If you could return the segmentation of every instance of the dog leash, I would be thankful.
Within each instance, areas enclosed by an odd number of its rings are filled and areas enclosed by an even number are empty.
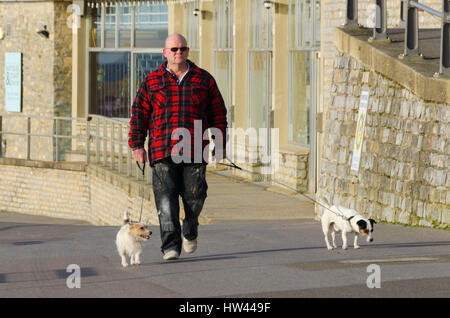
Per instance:
[[[136,163],[139,169],[142,173],[143,180],[142,185],[142,197],[140,213],[139,222],[140,224],[141,220],[141,219],[143,207],[144,196],[145,184],[145,167],[146,163],[144,160],[143,167],[142,169],[138,161],[136,161]]]
[[[303,193],[300,192],[295,189],[294,189],[289,186],[280,183],[273,180],[272,182],[281,186],[285,187],[294,192],[301,195],[316,204],[326,209],[327,210],[349,222],[354,216],[349,217],[351,218],[346,218],[343,214],[337,206],[337,208],[342,214],[343,215],[338,214],[330,209],[330,208],[324,205]],[[231,164],[223,163],[218,163],[218,164],[241,170],[246,172],[253,173],[250,171],[242,168],[238,166],[227,157],[226,158],[230,163]]]

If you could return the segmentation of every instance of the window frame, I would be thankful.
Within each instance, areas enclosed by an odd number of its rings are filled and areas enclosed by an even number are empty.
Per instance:
[[[316,55],[320,50],[320,38],[316,38],[317,32],[317,23],[316,18],[320,16],[320,0],[289,0],[288,17],[289,59],[289,69],[288,118],[288,142],[309,148],[313,146],[314,133],[315,129],[315,114],[318,108],[319,94],[320,70],[316,60]],[[310,70],[308,75],[310,78],[310,94],[309,115],[308,120],[310,124],[308,128],[308,135],[309,143],[303,143],[295,141],[294,137],[293,124],[294,105],[293,96],[293,57],[295,52],[304,52],[309,55]],[[311,41],[307,42],[302,36],[304,33],[305,22],[303,19],[307,14],[302,12],[300,4],[304,4],[308,2],[313,3],[312,9],[310,6],[310,18],[308,21],[312,36]],[[317,4],[319,4],[319,8],[316,8]]]
[[[213,70],[216,79],[217,77],[217,53],[226,53],[228,56],[228,68],[227,75],[228,83],[227,100],[229,101],[229,105],[227,105],[228,113],[228,121],[229,127],[233,127],[233,113],[234,111],[232,97],[233,87],[232,89],[233,63],[233,41],[234,37],[233,33],[234,27],[234,0],[218,0],[213,2]],[[227,39],[224,38],[220,26],[222,23],[223,29],[227,29]],[[224,7],[228,5],[229,10],[228,14],[224,14]]]
[[[107,53],[111,53],[130,52],[130,84],[129,105],[132,105],[135,93],[137,90],[135,79],[136,74],[135,63],[136,54],[146,53],[151,54],[162,54],[163,50],[163,47],[157,48],[144,48],[134,47],[135,43],[135,9],[136,5],[129,5],[131,17],[130,38],[130,47],[119,47],[119,7],[125,7],[117,2],[113,3],[116,8],[115,13],[115,44],[114,48],[105,48],[105,28],[106,6],[104,2],[96,3],[92,8],[88,5],[86,17],[86,46],[87,50],[85,67],[85,71],[87,75],[85,83],[85,90],[87,93],[85,96],[86,114],[91,114],[92,105],[90,105],[91,92],[90,81],[90,63],[90,53],[96,52]],[[92,19],[91,10],[101,8],[101,17],[100,21],[101,27],[100,42],[100,46],[96,47],[91,47],[90,42]],[[141,6],[146,6],[147,4],[142,3]],[[130,118],[130,114],[128,114],[128,118]]]

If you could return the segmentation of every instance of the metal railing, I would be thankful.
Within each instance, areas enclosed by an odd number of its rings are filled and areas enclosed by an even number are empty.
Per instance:
[[[413,58],[422,57],[419,48],[419,10],[437,17],[441,19],[441,34],[439,64],[439,69],[435,76],[450,76],[450,7],[449,0],[442,0],[442,10],[439,11],[413,0],[401,0],[400,13],[401,22],[400,26],[405,28],[405,40],[404,51],[398,58]],[[388,40],[387,29],[387,13],[386,0],[375,0],[376,7],[375,24],[373,35],[368,41]],[[346,17],[345,27],[359,27],[358,20],[358,0],[347,0]]]
[[[128,144],[129,119],[117,119],[96,115],[90,115],[87,122],[86,133],[89,137],[90,145],[87,149],[86,159],[87,163],[91,162],[90,147],[93,146],[95,155],[95,163],[105,166],[131,177],[141,178],[141,173],[136,165],[132,155],[132,151]],[[147,164],[145,173],[148,183],[151,180],[150,173],[147,173],[148,166]]]
[[[83,139],[86,140],[88,136],[77,136],[62,134],[62,130],[67,129],[68,125],[65,121],[71,123],[75,121],[87,122],[86,118],[61,117],[55,116],[23,115],[25,114],[2,114],[0,117],[0,155],[5,156],[6,141],[4,138],[5,135],[25,136],[25,159],[31,160],[32,137],[50,138],[53,142],[53,161],[61,161],[62,158],[67,149],[67,145],[63,146],[61,140]],[[15,126],[24,131],[5,131],[5,122],[7,127]],[[38,128],[36,132],[32,132],[32,120]],[[45,130],[52,130],[52,133],[44,133]],[[47,122],[52,122],[51,127]]]
[[[23,158],[28,160],[59,161],[79,161],[88,163],[95,163],[112,169],[122,174],[142,180],[142,174],[133,160],[132,151],[128,144],[129,119],[117,119],[94,115],[90,115],[86,118],[9,114],[0,114],[0,156],[4,157]],[[8,150],[9,155],[5,153],[5,148],[9,147],[5,141],[8,135],[25,137],[25,155],[20,151]],[[47,138],[53,142],[44,144],[45,151],[41,149],[33,151],[34,137]],[[146,170],[147,181],[150,182],[150,174]],[[21,140],[15,139],[15,143],[20,144]],[[53,153],[49,160],[49,152]],[[76,155],[75,160],[69,158]],[[12,132],[11,127],[17,128]]]

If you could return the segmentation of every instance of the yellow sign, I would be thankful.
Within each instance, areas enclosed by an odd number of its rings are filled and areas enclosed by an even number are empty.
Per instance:
[[[369,94],[369,90],[367,88],[366,90],[362,90],[360,100],[360,104],[355,134],[355,140],[353,150],[353,154],[351,166],[351,170],[355,171],[359,170],[364,135],[366,118],[368,105]]]

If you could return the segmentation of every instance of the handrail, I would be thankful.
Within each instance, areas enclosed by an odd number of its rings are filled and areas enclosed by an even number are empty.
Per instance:
[[[415,7],[433,15],[437,16],[441,18],[442,18],[443,13],[439,11],[422,4],[416,1],[410,1],[410,5],[413,7]]]
[[[418,35],[419,29],[419,17],[418,12],[419,10],[440,18],[441,22],[440,60],[439,65],[439,69],[434,76],[450,76],[450,0],[442,0],[442,10],[439,11],[413,0],[401,0],[401,6],[400,17],[401,22],[400,26],[405,28],[405,38],[404,52],[398,56],[402,59],[407,58],[421,58],[423,57],[419,50],[419,39]],[[376,7],[375,24],[373,36],[369,38],[369,41],[389,40],[387,33],[387,13],[386,0],[375,0]],[[347,0],[346,21],[343,27],[359,27],[358,20],[358,0]]]
[[[6,113],[0,114],[0,142],[4,136],[9,135],[26,136],[26,159],[31,160],[31,138],[34,137],[50,138],[53,142],[53,161],[60,161],[64,153],[73,150],[71,146],[67,149],[62,149],[60,145],[60,140],[77,140],[82,142],[83,149],[86,151],[85,162],[90,163],[93,159],[95,163],[105,166],[131,177],[135,177],[142,180],[142,174],[137,171],[137,167],[132,159],[132,152],[124,135],[128,133],[129,129],[129,119],[110,118],[97,115],[90,115],[84,118],[79,117],[44,116]],[[74,121],[85,125],[86,130],[77,135],[72,134],[66,135],[62,134],[60,130],[61,126],[60,121],[69,121],[72,128],[74,128]],[[4,120],[10,118],[18,118],[26,120],[26,131],[21,132],[5,130]],[[31,132],[32,120],[40,120],[53,121],[53,126],[49,125],[47,126],[52,129],[52,133],[46,133],[41,131]],[[0,144],[0,156],[4,156],[3,155],[5,145],[1,141]],[[147,173],[147,182],[150,182],[150,173]],[[91,152],[91,146],[94,150],[93,155]]]

